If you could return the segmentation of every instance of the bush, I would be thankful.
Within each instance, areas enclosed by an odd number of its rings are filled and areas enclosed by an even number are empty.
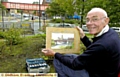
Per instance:
[[[4,37],[4,32],[0,32],[0,39],[3,39]]]
[[[4,36],[6,40],[6,43],[9,45],[16,45],[20,43],[21,43],[21,36],[20,38],[21,34],[21,29],[16,29],[13,28],[9,29],[9,30],[5,32]]]
[[[120,27],[120,23],[109,23],[109,26],[112,27]]]
[[[53,19],[49,22],[60,23],[63,21],[60,19]]]
[[[79,20],[71,19],[66,19],[65,18],[64,23],[76,24],[74,23],[80,23],[80,21]],[[62,23],[64,21],[61,19],[52,19],[51,22],[56,23]]]

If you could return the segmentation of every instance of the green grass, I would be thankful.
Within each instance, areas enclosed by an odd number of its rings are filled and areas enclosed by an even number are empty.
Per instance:
[[[0,63],[1,61],[0,65],[1,67],[0,72],[3,73],[27,73],[26,68],[26,59],[29,58],[39,58],[43,57],[43,53],[41,51],[42,47],[43,48],[45,40],[45,35],[41,35],[43,36],[36,36],[24,37],[21,41],[23,42],[17,45],[6,45],[6,42],[4,41],[0,41]],[[51,69],[50,67],[50,73],[54,73],[55,71],[52,61],[46,60],[46,62],[50,65]],[[85,52],[84,51],[86,48],[85,47],[81,42],[81,52]],[[86,34],[90,39],[92,36],[88,34]]]

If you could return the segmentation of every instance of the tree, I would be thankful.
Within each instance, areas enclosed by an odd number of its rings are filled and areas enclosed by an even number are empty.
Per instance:
[[[108,14],[108,15],[110,19],[110,23],[116,23],[113,25],[109,25],[112,26],[120,26],[120,8],[119,10],[120,6],[120,0],[76,0],[73,6],[73,1],[75,0],[53,0],[53,1],[50,5],[50,7],[48,11],[52,13],[54,12],[56,14],[63,14],[73,16],[75,11],[78,15],[82,16],[81,17],[81,24],[82,26],[85,22],[84,19],[85,21],[85,17],[87,13],[91,8],[98,7],[105,9]],[[118,25],[115,25],[116,24]]]
[[[108,14],[109,18],[110,18],[110,22],[111,24],[116,23],[117,25],[113,24],[115,25],[109,25],[112,26],[120,26],[119,21],[120,23],[120,8],[119,10],[120,6],[120,0],[103,0],[105,1],[101,0],[97,1],[99,0],[87,0],[85,6],[85,13],[87,13],[91,8],[95,7],[99,7],[105,9]],[[117,23],[118,23],[119,24],[117,24]]]
[[[33,4],[39,4],[39,2],[35,1],[34,0]]]
[[[6,9],[5,6],[2,5],[4,4],[0,3],[0,8],[2,9]]]
[[[54,1],[60,5],[60,9],[61,7],[65,12],[67,15],[73,15],[75,11],[74,6],[72,3],[73,3],[73,0],[63,0],[65,1],[60,0],[56,0]]]
[[[46,13],[50,14],[52,16],[58,16],[56,15],[61,16],[59,15],[63,14],[64,10],[60,8],[60,5],[58,3],[54,2],[51,3],[49,8],[47,8]]]

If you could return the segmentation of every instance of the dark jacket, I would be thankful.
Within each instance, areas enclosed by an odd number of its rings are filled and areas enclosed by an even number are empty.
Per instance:
[[[88,38],[86,36],[82,39],[81,39],[84,44],[87,48],[85,52],[77,57],[77,58],[73,59],[66,57],[62,57],[64,56],[66,56],[59,53],[56,53],[55,56],[56,60],[57,59],[67,66],[75,70],[86,69],[88,72],[90,76],[91,77],[117,77],[118,75],[118,68],[120,56],[120,39],[118,35],[114,30],[110,29],[109,30],[109,31],[98,37],[93,38],[93,42],[90,42]]]

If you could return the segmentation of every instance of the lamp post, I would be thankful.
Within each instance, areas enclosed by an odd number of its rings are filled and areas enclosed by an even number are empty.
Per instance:
[[[41,31],[41,25],[40,14],[40,0],[39,1],[39,28]]]
[[[46,17],[45,12],[42,12],[42,17],[44,24],[43,22],[43,26],[45,26],[45,21]]]
[[[82,27],[83,23],[84,10],[84,1],[85,1],[87,0],[82,0],[83,5],[82,3],[81,14],[80,12],[81,16],[80,27]],[[74,0],[72,4],[73,6],[76,2],[76,0]]]
[[[43,22],[42,30],[45,31],[46,27],[45,20],[46,20],[46,16],[45,12],[42,12],[42,16]]]
[[[21,23],[22,21],[23,11],[21,9]]]
[[[63,27],[66,25],[64,25],[65,17],[64,16],[62,17]]]
[[[33,28],[33,32],[35,35],[34,24],[34,16],[32,16],[31,21],[32,19]]]
[[[82,27],[83,23],[83,19],[84,13],[84,1],[86,0],[81,0],[83,1],[81,13],[81,23],[80,27]]]

